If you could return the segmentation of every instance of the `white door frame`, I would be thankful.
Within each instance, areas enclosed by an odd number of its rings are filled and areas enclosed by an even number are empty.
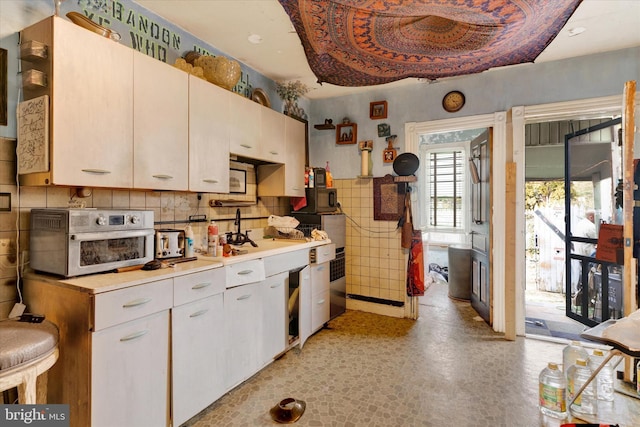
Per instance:
[[[491,190],[494,195],[504,194],[506,182],[505,171],[505,163],[512,160],[507,159],[507,112],[498,112],[490,114],[417,123],[411,122],[405,124],[405,151],[419,155],[418,150],[419,135],[426,133],[437,133],[491,127],[493,131],[492,178]],[[494,197],[490,219],[492,226],[492,240],[491,244],[492,258],[492,297],[493,329],[498,332],[505,332],[505,252],[504,248],[505,236],[505,198]],[[420,206],[424,204],[412,198],[412,210],[421,217]],[[411,306],[411,301],[405,301],[405,306]]]
[[[623,95],[554,103],[513,107],[511,111],[513,151],[513,160],[516,164],[516,188],[520,190],[516,192],[516,259],[521,261],[515,264],[516,290],[516,334],[521,336],[525,335],[525,284],[526,280],[525,251],[525,206],[524,202],[525,194],[525,124],[540,122],[597,118],[604,116],[620,116],[622,112]],[[638,103],[638,94],[636,94],[636,106]]]

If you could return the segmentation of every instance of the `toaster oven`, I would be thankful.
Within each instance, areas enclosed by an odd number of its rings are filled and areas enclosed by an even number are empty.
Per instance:
[[[154,226],[153,211],[139,210],[64,209],[32,209],[30,217],[30,264],[33,270],[69,277],[108,271],[120,268],[143,264],[154,259]]]

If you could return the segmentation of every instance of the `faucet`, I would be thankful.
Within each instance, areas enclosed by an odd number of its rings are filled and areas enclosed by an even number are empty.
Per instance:
[[[239,236],[241,235],[241,212],[239,208],[237,208],[236,213],[236,215],[234,225],[237,226],[236,235]]]
[[[246,230],[244,234],[241,231],[241,213],[239,207],[236,211],[236,217],[234,223],[237,228],[236,233],[230,232],[226,232],[227,239],[227,243],[235,245],[242,245],[248,242],[254,247],[258,247],[258,244],[253,241],[249,236],[249,232],[250,230]]]

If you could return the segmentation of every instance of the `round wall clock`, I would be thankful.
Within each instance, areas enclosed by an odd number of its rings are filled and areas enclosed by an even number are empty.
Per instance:
[[[463,93],[459,91],[455,90],[448,93],[443,97],[442,104],[444,109],[448,112],[456,112],[460,110],[464,106],[465,102],[465,97]]]

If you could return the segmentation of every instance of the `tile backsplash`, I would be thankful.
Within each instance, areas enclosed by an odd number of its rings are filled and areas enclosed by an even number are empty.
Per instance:
[[[374,220],[373,178],[363,178],[361,179],[334,179],[334,185],[338,190],[338,197],[342,210],[347,216],[347,236],[345,252],[346,256],[347,294],[403,302],[405,298],[405,254],[400,244],[400,233],[397,229],[397,221],[384,221]]]

